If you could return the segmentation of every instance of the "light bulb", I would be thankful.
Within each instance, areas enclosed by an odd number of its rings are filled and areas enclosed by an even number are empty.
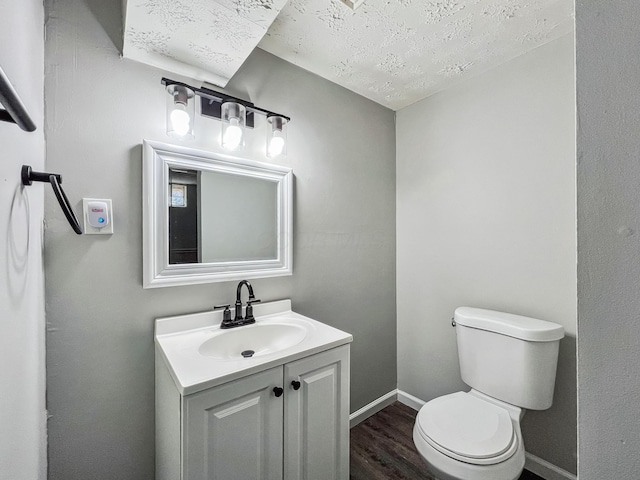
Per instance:
[[[190,122],[191,120],[185,106],[181,103],[176,103],[175,106],[170,115],[170,119],[172,127],[174,133],[181,136],[185,135],[189,132],[190,128]]]
[[[288,118],[274,114],[269,114],[266,119],[270,125],[267,129],[266,146],[266,153],[269,158],[283,157],[287,155],[286,151],[287,149],[286,141],[287,137],[287,126]]]
[[[229,122],[229,126],[227,126],[223,137],[222,146],[227,149],[232,150],[237,149],[240,144],[242,140],[243,131],[239,124],[238,118],[230,118]]]
[[[268,156],[272,158],[279,156],[283,152],[285,144],[285,141],[280,130],[273,131],[273,135],[270,140],[268,150]]]

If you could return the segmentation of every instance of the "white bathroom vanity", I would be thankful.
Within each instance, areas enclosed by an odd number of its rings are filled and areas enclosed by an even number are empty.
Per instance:
[[[243,480],[264,479],[347,480],[349,476],[349,347],[352,335],[293,312],[290,300],[255,305],[256,324],[225,330],[219,329],[223,312],[215,311],[158,319],[155,328],[156,360],[156,480]]]

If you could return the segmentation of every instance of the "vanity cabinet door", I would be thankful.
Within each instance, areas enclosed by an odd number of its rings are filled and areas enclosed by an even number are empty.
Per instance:
[[[283,395],[276,397],[274,387],[282,387],[283,370],[281,366],[185,397],[183,403],[182,459],[183,471],[182,480],[269,480],[282,479],[283,449]]]
[[[285,480],[347,480],[349,476],[349,346],[345,345],[284,365],[285,400],[284,449]]]

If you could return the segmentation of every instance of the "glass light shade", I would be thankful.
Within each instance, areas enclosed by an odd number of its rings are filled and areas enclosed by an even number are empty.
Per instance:
[[[221,106],[221,119],[222,123],[221,142],[222,147],[229,150],[241,150],[244,146],[244,131],[246,119],[246,109],[241,103],[231,102],[224,102]]]
[[[194,91],[184,86],[172,84],[167,86],[167,91],[168,95],[167,100],[166,130],[168,135],[175,138],[194,137],[193,127],[195,116],[195,110]]]
[[[267,156],[270,158],[285,157],[287,152],[287,125],[288,121],[285,117],[274,115],[268,117],[269,127],[267,137]]]

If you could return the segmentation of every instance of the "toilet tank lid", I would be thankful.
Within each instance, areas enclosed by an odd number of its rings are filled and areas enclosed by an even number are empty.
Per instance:
[[[456,324],[497,333],[532,342],[547,342],[559,340],[564,337],[564,328],[560,325],[555,323],[537,319],[518,315],[495,311],[468,307],[458,307],[455,311],[455,320]]]

